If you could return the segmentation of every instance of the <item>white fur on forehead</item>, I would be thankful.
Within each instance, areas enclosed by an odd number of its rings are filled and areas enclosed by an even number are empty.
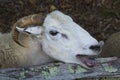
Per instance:
[[[47,15],[47,17],[46,17],[44,22],[43,25],[44,26],[48,28],[49,30],[50,26],[55,27],[57,27],[57,29],[62,30],[67,30],[68,32],[68,29],[71,33],[74,32],[75,32],[87,34],[89,33],[86,31],[80,26],[73,21],[71,17],[57,10],[55,11],[54,11]]]
[[[45,20],[46,23],[47,21],[48,20],[53,21],[53,24],[55,19],[57,22],[64,22],[73,21],[72,18],[67,15],[66,15],[61,12],[57,10],[55,11],[54,11],[47,15],[47,16]]]

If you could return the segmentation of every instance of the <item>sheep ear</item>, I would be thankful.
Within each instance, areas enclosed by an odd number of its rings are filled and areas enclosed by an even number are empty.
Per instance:
[[[33,35],[37,35],[41,34],[42,30],[42,27],[40,26],[34,26],[25,28],[16,27],[17,31],[21,32],[22,33],[30,34]]]

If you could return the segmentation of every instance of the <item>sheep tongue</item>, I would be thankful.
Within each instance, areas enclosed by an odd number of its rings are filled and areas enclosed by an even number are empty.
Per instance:
[[[89,58],[88,56],[84,56],[80,57],[79,55],[79,58],[83,63],[89,67],[94,67],[97,63],[97,61],[93,58]]]
[[[94,67],[95,66],[97,62],[93,59],[89,59],[89,58],[85,60],[85,64],[90,67]]]

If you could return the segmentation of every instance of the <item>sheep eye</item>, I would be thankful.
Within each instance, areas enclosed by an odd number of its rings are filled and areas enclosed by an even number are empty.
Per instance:
[[[53,36],[57,35],[59,32],[54,30],[50,31],[49,34],[51,34]]]

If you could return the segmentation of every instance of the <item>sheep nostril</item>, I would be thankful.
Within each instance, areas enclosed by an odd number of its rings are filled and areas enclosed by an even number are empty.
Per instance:
[[[93,45],[89,47],[91,50],[100,51],[101,49],[100,45]]]

